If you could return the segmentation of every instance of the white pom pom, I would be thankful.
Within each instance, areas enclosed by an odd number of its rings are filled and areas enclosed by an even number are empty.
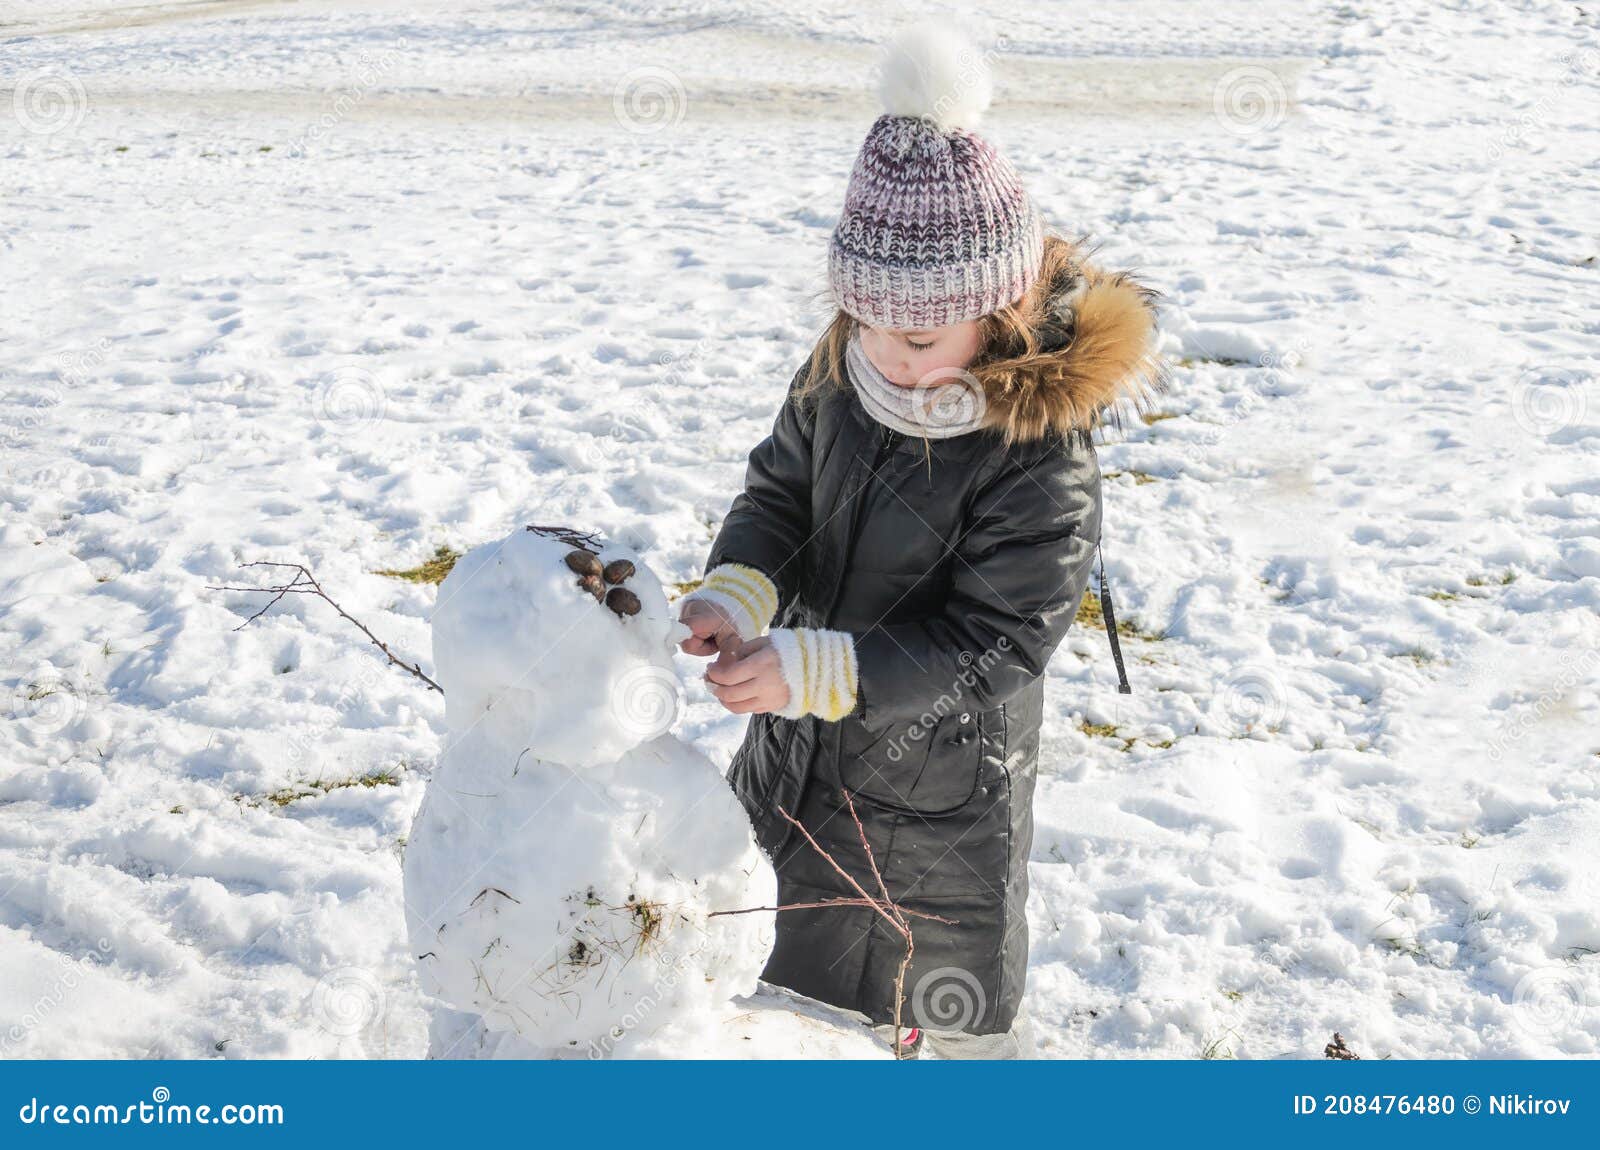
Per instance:
[[[992,98],[992,79],[988,62],[964,36],[946,27],[928,24],[915,26],[897,37],[888,49],[880,79],[880,93],[885,111],[892,115],[929,118],[944,132],[954,128],[975,129]]]

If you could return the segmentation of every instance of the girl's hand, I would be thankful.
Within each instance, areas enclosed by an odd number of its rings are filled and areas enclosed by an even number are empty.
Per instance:
[[[692,635],[679,643],[680,648],[684,653],[696,656],[709,656],[717,653],[722,639],[731,638],[736,644],[740,637],[727,612],[720,606],[706,600],[690,598],[683,603],[680,612],[679,621],[690,628]]]
[[[734,637],[723,640],[718,657],[705,673],[709,688],[730,712],[740,714],[777,711],[789,702],[790,690],[782,675],[780,659],[769,636],[761,636],[745,644]]]

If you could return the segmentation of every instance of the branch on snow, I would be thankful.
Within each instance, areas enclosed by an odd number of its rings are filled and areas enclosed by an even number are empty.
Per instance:
[[[255,561],[239,565],[243,567],[261,566],[290,568],[298,573],[288,584],[264,587],[233,586],[229,585],[213,586],[208,585],[207,589],[273,593],[273,597],[258,611],[233,630],[239,630],[264,614],[285,595],[294,593],[315,595],[330,604],[337,613],[356,627],[385,654],[389,661],[414,675],[431,688],[443,694],[443,688],[421,670],[419,665],[405,662],[397,656],[363,624],[348,613],[324,591],[308,569],[301,564],[266,561]]]

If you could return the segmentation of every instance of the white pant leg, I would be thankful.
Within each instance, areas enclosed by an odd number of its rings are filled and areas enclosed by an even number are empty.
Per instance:
[[[961,1032],[926,1030],[925,1043],[928,1051],[941,1060],[1024,1060],[1038,1058],[1036,1040],[1031,1020],[1024,1005],[1020,1006],[1011,1027],[1007,1032],[984,1035],[977,1035]]]
[[[1038,1058],[1035,1034],[1024,1003],[1019,1009],[1009,1031],[995,1034],[975,1035],[960,1031],[938,1031],[924,1028],[924,1052],[943,1060],[1022,1060]],[[872,1028],[892,1050],[894,1038],[893,1025],[881,1024]],[[902,1034],[910,1028],[902,1026]]]

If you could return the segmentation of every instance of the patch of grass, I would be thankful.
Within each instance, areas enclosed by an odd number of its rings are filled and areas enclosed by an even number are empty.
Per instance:
[[[1435,590],[1427,593],[1426,597],[1435,601],[1445,602],[1458,600],[1460,597],[1457,593],[1441,590]]]
[[[1459,845],[1465,849],[1471,849],[1475,847],[1480,840],[1480,836],[1471,833],[1464,830],[1459,837]]]
[[[1404,658],[1412,660],[1417,666],[1423,666],[1435,661],[1436,656],[1420,646],[1414,646],[1390,654],[1390,658]]]
[[[1171,419],[1178,418],[1178,413],[1166,412],[1147,412],[1140,415],[1142,422],[1148,426]]]
[[[1097,593],[1092,590],[1086,590],[1084,597],[1080,604],[1074,621],[1081,626],[1093,630],[1103,630],[1105,626],[1103,611]],[[1166,635],[1142,631],[1126,619],[1119,619],[1116,626],[1117,633],[1121,636],[1139,639],[1150,642],[1159,642],[1165,640]]]
[[[268,803],[281,809],[300,799],[314,796],[320,792],[315,789],[310,789],[297,785],[292,785],[274,790],[256,798],[236,797],[245,800],[247,805],[258,807]]]
[[[394,769],[386,769],[344,779],[321,779],[298,782],[255,797],[236,795],[235,799],[253,807],[269,805],[282,809],[299,800],[327,794],[340,789],[355,787],[399,786],[399,772]]]
[[[1078,723],[1078,729],[1087,736],[1094,737],[1119,738],[1118,729],[1114,724],[1096,724],[1085,720]]]
[[[1102,478],[1108,480],[1127,475],[1132,477],[1136,485],[1143,485],[1158,482],[1162,478],[1146,472],[1133,469],[1126,470],[1115,470],[1104,472]]]
[[[1465,581],[1467,585],[1475,587],[1489,586],[1497,584],[1503,586],[1513,583],[1518,577],[1515,571],[1508,569],[1497,578],[1486,575],[1479,575],[1469,576]]]
[[[628,911],[633,919],[638,938],[637,948],[640,953],[652,942],[659,938],[664,920],[663,910],[664,904],[643,899],[630,894],[626,904]]]
[[[1104,627],[1104,617],[1099,598],[1093,591],[1086,591],[1076,613],[1075,622],[1080,626],[1091,629],[1099,629]],[[1119,622],[1119,631],[1128,624]]]
[[[455,551],[447,545],[440,545],[435,551],[433,557],[416,567],[408,569],[380,569],[374,573],[381,575],[417,583],[440,585],[463,553]]]
[[[1242,1001],[1244,996],[1241,991],[1234,989],[1225,989],[1220,993],[1229,1001],[1235,1003]]]
[[[1235,1057],[1232,1045],[1229,1040],[1237,1041],[1239,1037],[1236,1031],[1226,1027],[1223,1032],[1204,1046],[1201,1051],[1201,1058],[1207,1060],[1230,1060]]]
[[[692,580],[671,583],[669,585],[673,590],[676,596],[686,595],[696,590],[701,586],[703,579],[697,578]]]
[[[1421,943],[1413,937],[1398,937],[1385,940],[1391,951],[1411,957],[1416,960],[1433,964]]]
[[[1185,356],[1177,357],[1174,361],[1178,367],[1190,368],[1203,364],[1210,364],[1227,367],[1254,366],[1254,361],[1221,355],[1203,355],[1199,356]]]
[[[1098,724],[1083,720],[1078,725],[1077,729],[1087,737],[1096,738],[1107,738],[1119,740],[1122,744],[1121,750],[1127,752],[1140,742],[1139,738],[1122,735],[1116,725],[1110,723]],[[1174,739],[1165,739],[1158,741],[1145,740],[1145,745],[1158,749],[1168,749],[1174,745]]]
[[[1118,729],[1116,723],[1090,723],[1086,718],[1078,723],[1078,730],[1092,739],[1116,739],[1123,746],[1119,748],[1125,752],[1134,749],[1141,741],[1138,736],[1129,736]],[[1157,742],[1152,739],[1144,739],[1144,745],[1160,750],[1170,749],[1175,739],[1163,739]]]

